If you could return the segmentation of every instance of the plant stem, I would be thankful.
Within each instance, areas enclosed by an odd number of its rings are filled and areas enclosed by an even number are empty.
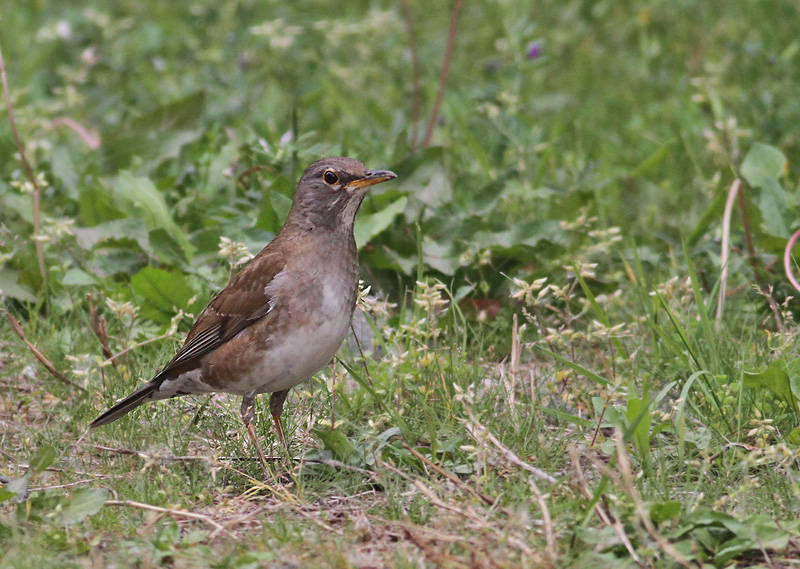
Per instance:
[[[18,132],[14,118],[9,91],[5,67],[1,48],[0,51],[0,77],[2,81],[3,92],[12,133],[15,141],[22,164],[28,178],[33,186],[33,209],[34,239],[40,273],[43,280],[43,286],[46,285],[46,270],[42,243],[38,238],[41,233],[40,208],[40,189],[24,151]]]
[[[461,5],[461,0],[454,0],[450,24],[448,34],[447,44],[441,69],[439,85],[434,106],[431,113],[423,143],[423,148],[427,148],[430,144],[434,128],[436,124],[442,103],[452,55],[457,28],[457,23]]]

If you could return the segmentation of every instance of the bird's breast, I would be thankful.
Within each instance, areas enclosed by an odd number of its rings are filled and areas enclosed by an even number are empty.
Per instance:
[[[203,375],[207,383],[215,385],[215,390],[239,394],[272,392],[288,389],[308,379],[329,363],[343,342],[351,321],[357,290],[357,274],[333,272],[326,274],[312,272],[308,279],[296,279],[290,273],[277,275],[266,291],[270,298],[270,309],[267,315],[221,346],[206,358],[203,364]]]

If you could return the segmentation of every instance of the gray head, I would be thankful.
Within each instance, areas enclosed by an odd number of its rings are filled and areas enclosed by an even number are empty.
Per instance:
[[[339,231],[352,232],[355,216],[370,186],[396,178],[396,174],[387,170],[377,170],[369,171],[364,164],[354,159],[345,157],[327,157],[316,161],[309,166],[300,178],[286,225],[321,227]]]

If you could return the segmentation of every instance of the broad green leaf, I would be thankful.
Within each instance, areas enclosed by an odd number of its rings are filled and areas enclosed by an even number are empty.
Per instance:
[[[78,245],[85,250],[90,250],[95,247],[113,242],[117,243],[132,240],[136,242],[143,251],[150,251],[148,233],[141,219],[135,218],[127,218],[104,222],[90,227],[73,229]]]
[[[75,198],[78,194],[79,177],[75,171],[75,167],[68,150],[65,146],[59,145],[53,148],[51,155],[51,162],[53,175],[61,181],[70,198]]]
[[[35,473],[40,473],[53,464],[57,455],[55,447],[50,446],[46,446],[39,449],[35,456],[30,460],[30,467]]]
[[[130,217],[142,219],[149,230],[162,228],[169,232],[179,243],[184,249],[188,258],[192,257],[194,253],[194,248],[183,231],[177,225],[171,216],[163,196],[149,179],[145,177],[136,177],[128,172],[122,172],[116,179],[113,190],[118,207]]]
[[[408,202],[408,198],[404,196],[377,212],[370,215],[363,215],[358,218],[355,224],[355,239],[359,249],[365,245],[371,239],[389,227],[394,219],[404,211]]]
[[[4,489],[16,496],[17,495],[24,494],[27,490],[29,482],[34,472],[34,469],[29,469],[22,477],[11,479],[6,485]]]
[[[772,364],[765,371],[754,373],[748,372],[744,372],[744,385],[753,388],[763,388],[769,390],[783,400],[793,405],[796,399],[792,391],[789,377],[779,364]]]
[[[353,458],[357,458],[358,452],[356,448],[340,430],[314,430],[315,433],[323,443],[325,448],[331,451],[335,458],[343,462],[348,462]]]
[[[205,202],[218,200],[220,192],[225,192],[230,193],[235,191],[236,180],[225,175],[225,171],[229,168],[234,159],[238,145],[236,142],[232,141],[222,147],[212,158],[208,166],[208,173],[206,182],[201,189]]]
[[[659,525],[666,521],[678,518],[681,511],[681,503],[678,501],[668,501],[655,503],[650,506],[650,516],[655,523]]]
[[[790,208],[790,200],[788,194],[774,178],[765,178],[762,184],[758,197],[757,202],[763,219],[762,224],[766,233],[770,235],[788,239],[791,233],[788,226],[789,222],[786,218],[786,214]]]
[[[139,157],[141,165],[151,170],[166,160],[178,156],[183,147],[201,136],[201,130],[197,127],[198,119],[202,116],[205,105],[205,93],[196,92],[164,104],[134,119],[130,123],[121,126],[117,133],[112,134],[104,143],[102,147],[110,167],[115,171],[128,167],[134,157]]]
[[[156,257],[164,263],[171,263],[179,267],[183,267],[187,266],[189,260],[186,255],[187,251],[175,238],[175,236],[162,228],[158,228],[149,232],[148,236],[151,249]]]
[[[62,284],[69,286],[89,286],[96,285],[98,281],[97,277],[77,268],[72,268],[67,271],[62,280]]]
[[[81,222],[84,225],[88,227],[94,227],[110,221],[124,218],[124,214],[114,205],[114,199],[112,194],[97,181],[95,184],[80,187],[78,204]]]
[[[36,302],[36,296],[26,288],[18,283],[19,275],[19,271],[14,270],[6,267],[0,268],[0,297],[4,296],[27,302]]]
[[[284,176],[280,176],[273,181],[267,191],[265,192],[260,213],[256,222],[256,227],[263,230],[277,233],[286,219],[291,203],[291,198],[293,191],[292,185],[288,178]]]
[[[64,524],[68,525],[80,522],[87,517],[95,514],[101,510],[108,498],[109,494],[108,490],[100,488],[84,488],[76,491],[67,501],[60,511],[60,521]]]
[[[777,180],[782,176],[786,167],[787,160],[783,153],[773,146],[762,143],[755,143],[745,157],[741,166],[741,174],[750,185],[754,187],[762,187],[765,180],[769,178]]]
[[[643,398],[630,395],[636,391],[630,389],[628,393],[626,412],[629,425],[633,429],[631,433],[634,447],[639,454],[641,459],[647,461],[650,456],[649,435],[652,418],[648,402]]]
[[[779,524],[772,518],[768,516],[759,514],[755,514],[745,518],[746,530],[748,536],[757,539],[758,545],[768,549],[781,550],[787,546],[790,535],[783,523]],[[745,537],[744,534],[739,537]]]
[[[15,492],[13,492],[3,487],[0,487],[0,503],[2,503],[16,496],[18,494]]]
[[[142,315],[161,324],[168,324],[178,309],[189,309],[189,302],[194,295],[193,291],[182,274],[176,271],[170,271],[149,266],[144,268],[131,278],[131,286],[136,295],[142,299]]]

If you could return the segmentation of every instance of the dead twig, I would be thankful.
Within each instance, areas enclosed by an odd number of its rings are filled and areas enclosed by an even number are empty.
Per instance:
[[[608,512],[596,501],[594,507],[595,511],[600,519],[606,526],[611,527],[620,541],[626,549],[635,563],[641,564],[641,561],[635,550],[620,521],[609,512]],[[595,498],[588,486],[582,470],[575,445],[571,444],[568,449],[572,464],[574,479],[578,486],[580,492],[588,501],[594,501]],[[597,467],[599,461],[593,457],[588,457]]]
[[[481,527],[488,527],[488,523],[484,520],[473,511],[468,511],[452,504],[449,504],[440,499],[433,491],[420,481],[408,475],[392,465],[381,461],[381,466],[394,473],[413,485],[428,498],[431,503],[441,509],[451,511],[458,514],[463,517],[477,523]]]
[[[723,455],[725,451],[734,448],[738,448],[750,452],[760,449],[757,447],[743,443],[732,442],[726,444],[721,447],[719,451],[712,454],[706,460],[709,464],[715,461]]]
[[[117,353],[100,363],[100,367],[104,367],[113,363],[117,359],[131,351],[148,344],[158,341],[170,338],[170,337],[174,336],[174,332],[169,331],[164,334],[138,343],[130,346]]]
[[[662,550],[676,562],[687,569],[695,567],[663,536],[657,530],[647,509],[634,485],[633,476],[631,466],[623,440],[622,433],[617,430],[614,437],[616,445],[618,462],[623,482],[622,486],[634,502],[636,515],[642,525],[654,541],[660,546]],[[607,473],[610,469],[607,466],[603,468]]]
[[[90,312],[90,324],[92,329],[100,343],[102,352],[105,357],[113,362],[112,363],[116,368],[117,364],[113,361],[114,355],[108,342],[107,321],[105,318],[100,317],[93,303],[93,298],[91,293],[87,293],[86,296]]]
[[[111,476],[107,475],[103,475],[96,478],[86,479],[64,484],[29,488],[28,491],[29,493],[33,493],[52,490],[58,489],[62,489],[86,484],[95,483],[101,478],[112,478]],[[114,478],[121,478],[124,476],[116,476]]]
[[[19,322],[10,314],[6,313],[8,319],[14,332],[26,345],[32,353],[49,372],[54,377],[63,383],[86,393],[86,389],[70,380],[57,370],[55,366],[50,362],[48,358],[29,341],[26,336],[23,328]]]
[[[521,459],[512,451],[498,439],[470,413],[469,421],[463,421],[470,435],[479,443],[484,440],[488,440],[508,461],[522,468],[537,477],[552,483],[557,483],[556,479],[541,469],[532,466]]]
[[[407,443],[403,442],[402,444],[404,448],[410,452],[418,459],[460,488],[471,494],[479,499],[489,506],[495,506],[495,500],[479,492],[467,485],[455,475],[448,471],[440,467],[431,461],[426,457],[408,445]]]
[[[474,556],[475,550],[469,542],[463,539],[458,539],[452,542],[452,536],[447,536],[451,539],[440,540],[438,536],[431,538],[423,539],[422,534],[419,527],[408,527],[404,523],[403,528],[407,539],[422,551],[428,561],[439,567],[453,567],[457,569],[463,568],[468,569],[476,566]],[[456,543],[468,550],[472,553],[471,563],[467,564],[451,556],[435,550],[430,547],[430,542],[438,540],[444,541],[447,543]],[[497,566],[493,562],[491,566]]]
[[[671,557],[675,561],[687,569],[692,569],[693,565],[665,538],[656,529],[648,510],[644,505],[639,494],[634,485],[633,476],[630,462],[624,445],[622,433],[618,429],[615,434],[618,462],[624,484],[623,486],[635,504],[635,508],[636,514],[648,534],[655,540],[665,553]]]
[[[164,508],[144,503],[128,500],[106,500],[105,506],[112,506],[131,507],[168,515],[175,517],[191,519],[203,522],[214,527],[216,532],[224,532],[234,539],[238,541],[237,537],[209,516],[202,514],[180,510]]]
[[[551,560],[556,558],[555,543],[555,534],[552,519],[544,496],[539,489],[532,477],[528,479],[529,484],[536,497],[539,508],[541,510],[546,542],[545,553]]]
[[[360,341],[353,325],[353,322],[351,318],[350,329],[357,346],[362,362],[365,373],[367,379],[369,384],[372,385],[372,380],[369,368]],[[363,317],[367,318],[366,313]]]
[[[125,455],[137,456],[141,458],[152,460],[161,460],[167,462],[212,462],[212,458],[199,456],[172,456],[129,449],[108,447],[99,445],[87,445],[95,450]]]

